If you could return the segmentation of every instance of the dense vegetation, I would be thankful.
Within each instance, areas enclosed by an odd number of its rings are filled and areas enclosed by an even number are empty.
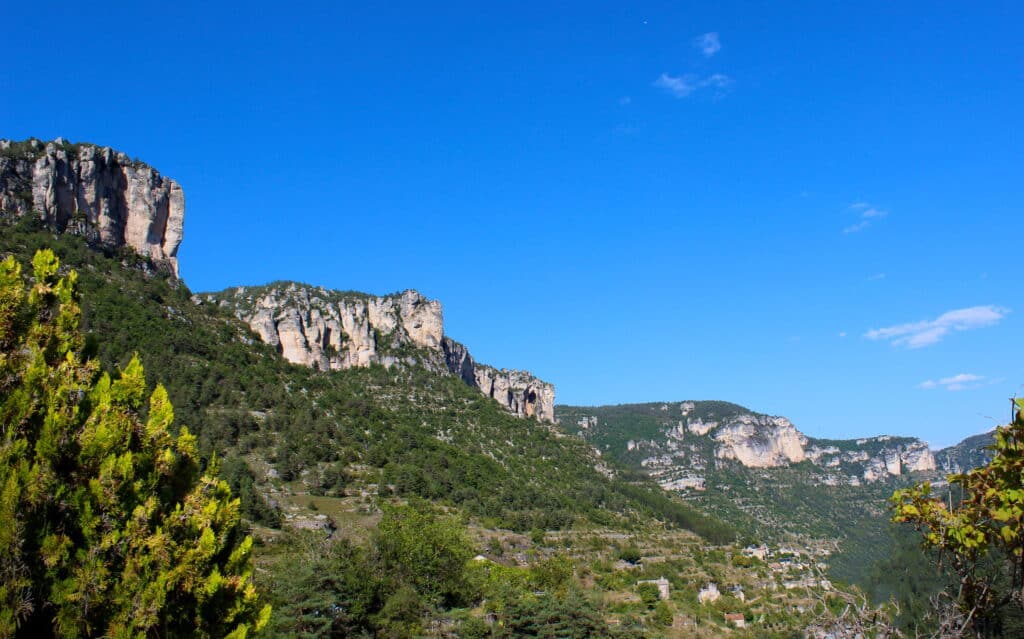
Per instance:
[[[405,506],[387,506],[369,544],[358,547],[347,540],[326,543],[320,535],[298,535],[267,549],[269,570],[263,584],[278,611],[269,630],[272,636],[415,636],[440,630],[427,628],[430,619],[454,627],[459,637],[517,637],[530,636],[619,637],[640,636],[633,631],[610,627],[605,621],[601,604],[579,590],[573,579],[572,565],[565,557],[555,556],[526,568],[510,567],[487,560],[472,560],[475,548],[460,522],[425,502],[416,500]],[[428,614],[437,609],[457,610],[441,622]],[[480,613],[491,615],[489,625]]]
[[[19,264],[12,256],[0,262],[0,560],[0,637],[160,636],[242,637],[266,624],[271,609],[260,606],[251,579],[252,538],[243,535],[237,506],[226,483],[217,479],[215,467],[201,474],[194,437],[184,428],[177,436],[171,433],[174,416],[165,389],[158,385],[147,402],[144,374],[138,359],[132,358],[116,378],[100,373],[96,362],[84,356],[75,271],[58,278],[58,259],[48,250],[34,254],[33,284],[26,289]]]

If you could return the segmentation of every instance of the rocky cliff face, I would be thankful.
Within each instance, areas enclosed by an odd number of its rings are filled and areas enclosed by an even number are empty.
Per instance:
[[[110,148],[84,144],[75,146],[59,139],[45,144],[35,140],[20,142],[0,140],[0,210],[20,215],[36,212],[44,221],[61,231],[70,230],[87,236],[93,241],[112,247],[125,246],[168,266],[178,275],[176,253],[183,237],[184,197],[181,187],[173,180],[163,177],[154,169]]]
[[[736,459],[745,466],[755,468],[778,467],[805,460],[805,449],[808,439],[793,426],[787,418],[748,414],[735,417],[715,432],[713,438],[717,442],[716,457],[720,459]]]
[[[492,398],[520,417],[535,417],[540,421],[555,422],[554,412],[555,394],[554,386],[538,379],[527,372],[495,368],[475,362],[464,345],[445,337],[442,344],[446,365],[450,373],[458,376],[469,385],[478,389],[485,395]]]
[[[390,297],[339,292],[287,283],[265,287],[229,289],[221,294],[196,296],[198,300],[225,305],[290,362],[326,370],[417,362],[442,374],[454,374],[515,414],[554,422],[554,387],[525,372],[497,369],[476,363],[462,345],[444,337],[441,305],[411,290]],[[0,212],[21,216],[33,214],[57,231],[83,234],[91,243],[113,248],[129,247],[178,273],[177,251],[183,237],[184,195],[180,185],[150,167],[108,147],[71,143],[59,138],[53,142],[0,140]]]
[[[217,295],[201,295],[201,299],[227,307],[257,333],[262,341],[275,347],[287,361],[324,370],[334,370],[374,364],[393,365],[402,358],[401,345],[407,345],[432,352],[440,350],[443,327],[440,302],[428,300],[412,290],[394,296],[376,297],[355,294],[348,295],[288,282],[278,286],[229,289]],[[437,358],[426,358],[430,364]]]
[[[262,287],[228,289],[218,294],[202,294],[196,297],[200,302],[220,304],[249,325],[262,341],[275,347],[287,361],[324,370],[333,370],[377,364],[391,366],[402,362],[422,364],[440,373],[454,374],[519,417],[533,417],[546,422],[554,422],[554,387],[525,372],[499,369],[476,363],[465,346],[443,335],[442,305],[411,290],[396,295],[378,296],[332,291],[295,283],[281,283]]]
[[[538,380],[527,372],[494,368],[486,365],[476,365],[474,373],[475,386],[485,395],[494,399],[519,416],[524,417],[536,417],[539,421],[554,422],[554,388],[551,384]]]
[[[878,481],[886,478],[899,476],[912,472],[924,472],[937,470],[936,458],[925,442],[911,438],[898,438],[890,435],[854,440],[855,446],[849,446],[850,442],[818,442],[807,451],[807,457],[815,464],[825,468],[849,472],[851,480],[858,478],[868,482]]]

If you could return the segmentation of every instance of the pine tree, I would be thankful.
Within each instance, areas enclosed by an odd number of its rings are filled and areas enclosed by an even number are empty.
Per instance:
[[[33,258],[34,282],[27,290],[19,266],[12,257],[0,262],[0,637],[91,636],[134,637],[155,636],[242,637],[263,627],[270,615],[269,605],[261,607],[252,580],[252,539],[241,533],[238,501],[217,477],[216,461],[201,473],[195,439],[185,427],[172,436],[173,410],[163,387],[158,385],[147,401],[143,368],[136,357],[115,378],[100,372],[96,362],[85,357],[74,271],[59,278],[59,262],[50,250],[42,250]]]

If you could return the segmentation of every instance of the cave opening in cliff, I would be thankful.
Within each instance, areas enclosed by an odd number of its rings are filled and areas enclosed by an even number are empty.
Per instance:
[[[537,397],[536,391],[532,389],[527,389],[525,396],[525,412],[526,416],[531,417],[535,414]]]

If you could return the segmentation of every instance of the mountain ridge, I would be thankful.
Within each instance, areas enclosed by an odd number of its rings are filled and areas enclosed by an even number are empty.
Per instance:
[[[735,460],[747,468],[776,468],[808,461],[825,472],[823,483],[843,482],[852,485],[915,473],[959,472],[987,462],[982,449],[991,442],[991,433],[972,436],[955,445],[934,450],[918,437],[887,434],[847,439],[819,438],[805,435],[787,417],[761,413],[731,402],[719,400],[685,400],[673,402],[651,402],[597,406],[556,406],[556,414],[565,416],[579,427],[575,434],[594,437],[601,429],[597,413],[612,411],[645,412],[657,422],[656,428],[649,424],[637,425],[638,431],[623,440],[621,431],[603,443],[607,451],[612,445],[624,446],[627,453],[644,449],[652,453],[685,459],[687,447],[678,444],[707,436],[714,444],[713,455],[704,455],[716,460]],[[647,458],[645,467],[667,467],[665,459]],[[690,445],[691,458],[696,453],[696,468],[702,468],[708,460],[700,458],[700,453]],[[571,424],[562,423],[564,429],[572,431]],[[677,445],[664,445],[674,440]]]

